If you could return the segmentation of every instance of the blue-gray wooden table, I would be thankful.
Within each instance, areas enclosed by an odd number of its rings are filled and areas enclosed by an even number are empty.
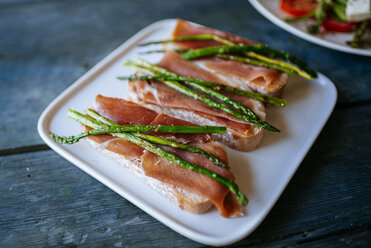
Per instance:
[[[335,84],[338,91],[338,101],[331,117],[276,205],[256,231],[231,247],[371,247],[370,225],[371,221],[371,158],[371,58],[333,51],[307,42],[282,30],[264,18],[245,0],[183,0],[179,1],[65,0],[0,0],[0,222],[0,247],[47,247],[54,246],[79,247],[204,247],[180,235],[159,222],[57,154],[42,142],[36,130],[37,121],[41,113],[52,100],[99,61],[140,29],[158,20],[178,17],[247,37],[289,52],[309,62],[312,67],[328,76]]]

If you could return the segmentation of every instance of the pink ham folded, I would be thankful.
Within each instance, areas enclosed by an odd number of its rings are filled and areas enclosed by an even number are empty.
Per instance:
[[[275,96],[280,96],[288,78],[288,74],[273,69],[256,66],[239,62],[215,58],[201,58],[193,61],[194,64],[211,72],[225,81],[226,84],[243,89],[247,89],[249,88],[260,93]],[[178,18],[177,24],[174,30],[171,38],[196,35],[201,34],[209,34],[216,35],[237,44],[252,45],[257,43],[232,34],[217,30],[193,25]],[[170,49],[175,48],[186,49],[195,49],[211,46],[224,45],[215,41],[183,41],[165,45]]]
[[[113,152],[130,160],[139,160],[146,176],[154,178],[164,183],[170,184],[179,187],[207,198],[216,206],[223,217],[229,217],[241,215],[242,209],[234,196],[227,187],[221,184],[215,180],[203,175],[189,170],[168,161],[127,141],[107,135],[97,135],[88,137],[93,141],[104,145],[106,150]],[[194,124],[158,113],[131,102],[121,99],[104,97],[98,94],[95,104],[94,109],[103,116],[123,125],[133,124],[152,125],[185,125],[189,126]],[[166,137],[186,144],[193,145],[212,153],[225,163],[228,163],[227,155],[223,146],[219,143],[213,140],[209,134],[171,134]],[[180,149],[173,148],[165,146],[160,147],[192,163],[196,164],[216,173],[232,181],[235,179],[230,170],[217,166],[201,155]]]

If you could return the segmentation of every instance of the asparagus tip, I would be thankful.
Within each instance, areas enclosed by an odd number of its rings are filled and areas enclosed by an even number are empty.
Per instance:
[[[68,137],[60,136],[51,132],[49,132],[49,135],[54,142],[61,144],[71,144],[75,143],[73,139],[71,139]]]

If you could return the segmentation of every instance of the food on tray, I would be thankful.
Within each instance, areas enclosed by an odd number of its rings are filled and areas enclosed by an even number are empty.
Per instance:
[[[52,140],[65,144],[73,144],[85,137],[96,148],[115,160],[167,198],[177,203],[179,207],[193,213],[203,213],[213,206],[217,207],[222,216],[227,218],[243,215],[247,199],[235,182],[235,177],[229,169],[226,150],[218,140],[233,148],[244,151],[255,149],[261,142],[264,130],[272,132],[280,132],[278,128],[265,121],[265,103],[282,107],[286,107],[286,101],[275,96],[280,96],[287,81],[287,74],[294,74],[310,79],[316,76],[316,72],[311,69],[302,61],[291,55],[225,32],[192,25],[179,19],[173,35],[169,40],[144,44],[164,43],[166,51],[158,64],[153,64],[141,59],[134,61],[127,61],[125,65],[137,69],[135,74],[118,78],[124,80],[129,80],[128,100],[97,95],[93,109],[88,109],[85,115],[70,109],[67,115],[85,126],[84,132],[74,136],[64,137],[51,133]]]
[[[366,37],[370,34],[371,7],[370,0],[301,0],[280,0],[280,10],[293,17],[284,19],[288,22],[305,20],[310,22],[307,28],[308,32],[314,34],[321,31],[342,32],[354,32],[354,38],[346,43],[355,48],[370,47],[370,39]]]
[[[87,127],[86,132],[76,136],[81,137],[88,137],[93,146],[126,167],[145,182],[171,200],[177,203],[179,207],[193,213],[203,213],[215,205],[223,217],[231,217],[243,215],[243,207],[247,202],[247,198],[238,190],[238,186],[234,183],[235,177],[229,169],[227,154],[223,146],[211,137],[207,132],[226,132],[224,127],[199,127],[189,122],[167,116],[153,111],[137,104],[122,99],[105,97],[98,95],[95,103],[94,110],[88,110],[86,116],[75,111],[69,110],[69,116]],[[61,137],[55,134],[51,134],[52,139],[61,143],[73,143],[79,141],[74,137]],[[192,134],[187,133],[189,130]]]

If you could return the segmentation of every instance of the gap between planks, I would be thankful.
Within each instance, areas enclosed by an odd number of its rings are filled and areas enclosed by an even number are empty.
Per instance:
[[[312,242],[317,241],[331,237],[338,236],[342,236],[344,235],[358,233],[366,231],[370,228],[370,225],[366,225],[364,226],[360,226],[352,228],[343,229],[332,232],[326,234],[320,235],[305,239],[297,241],[297,244],[303,244]]]
[[[364,106],[371,105],[371,99],[367,99],[369,100],[362,100],[353,102],[343,103],[336,103],[335,108],[335,110],[346,109],[356,107],[360,107]]]
[[[308,238],[306,238],[307,235],[312,232],[314,232],[318,229],[311,229],[309,230],[292,233],[286,235],[282,235],[274,237],[257,239],[256,241],[251,242],[247,242],[246,246],[251,246],[260,245],[266,243],[266,244],[275,242],[285,240],[295,239],[297,237],[301,237],[303,238],[298,240],[297,239],[296,244],[300,245],[301,244],[306,244],[317,241],[323,240],[327,238],[346,235],[349,234],[353,234],[363,232],[369,230],[370,226],[371,225],[367,225],[363,226],[358,226],[356,227],[343,229],[328,233]],[[240,242],[240,244],[244,243],[244,241],[248,241],[248,239]],[[238,242],[237,245],[239,244]]]
[[[51,148],[45,144],[40,144],[36,145],[26,146],[22,147],[14,148],[0,150],[0,156],[3,156],[12,155],[25,153],[36,152],[47,150],[50,150]]]

